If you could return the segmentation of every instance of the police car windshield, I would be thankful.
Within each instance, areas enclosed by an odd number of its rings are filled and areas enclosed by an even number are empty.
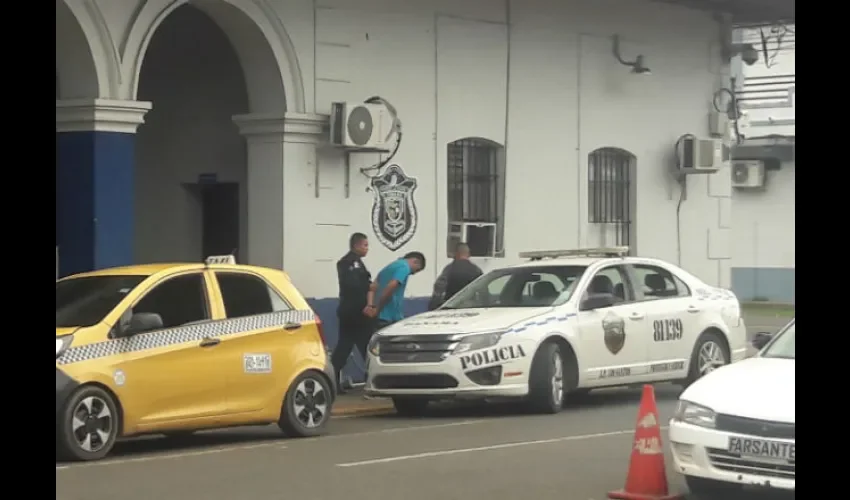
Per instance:
[[[792,322],[784,329],[778,333],[776,338],[768,345],[762,353],[760,357],[769,358],[796,359],[796,347],[795,322]]]
[[[587,267],[581,266],[550,266],[543,265],[531,267],[518,267],[494,270],[480,277],[447,301],[441,309],[495,308],[538,307],[558,306],[569,300],[577,283]]]
[[[147,276],[129,275],[115,275],[113,276],[96,276],[73,278],[56,282],[56,328],[87,327],[99,323],[109,312],[113,310],[126,295],[144,280]]]

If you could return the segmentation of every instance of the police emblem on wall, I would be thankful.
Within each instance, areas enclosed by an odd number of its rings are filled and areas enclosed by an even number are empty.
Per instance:
[[[417,187],[417,178],[407,176],[400,166],[394,164],[387,167],[383,174],[373,177],[370,182],[374,197],[372,211],[372,227],[378,240],[387,248],[394,251],[406,244],[414,236],[417,225],[417,209],[413,198],[413,194]]]
[[[612,313],[610,313],[603,318],[602,324],[604,335],[604,341],[606,346],[611,353],[615,355],[621,351],[624,346],[626,337],[625,332],[625,323],[624,319]]]

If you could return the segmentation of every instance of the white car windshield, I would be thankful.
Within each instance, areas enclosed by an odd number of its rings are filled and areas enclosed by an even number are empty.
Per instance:
[[[556,306],[567,302],[571,297],[575,287],[586,268],[585,266],[550,266],[543,265],[531,267],[517,267],[494,270],[480,277],[447,301],[440,309],[495,308],[522,307],[537,307]]]
[[[796,359],[796,348],[795,321],[793,321],[778,333],[776,338],[769,344],[761,354],[761,357],[768,358]]]

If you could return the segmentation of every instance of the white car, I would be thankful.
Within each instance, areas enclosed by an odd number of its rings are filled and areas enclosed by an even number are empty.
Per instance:
[[[627,248],[526,252],[527,263],[488,272],[466,287],[437,310],[407,318],[380,331],[370,340],[365,393],[392,398],[399,414],[420,414],[431,400],[447,398],[525,397],[538,412],[558,413],[567,394],[597,388],[667,381],[691,382],[715,368],[744,358],[746,350],[745,328],[737,298],[731,291],[712,287],[678,267],[656,259],[625,256]]]
[[[669,426],[669,438],[676,470],[683,474],[692,493],[712,498],[745,485],[753,485],[794,491],[795,485],[795,324],[793,320],[764,345],[769,334],[758,334],[752,343],[759,348],[764,346],[757,356],[717,371],[693,384],[681,395],[677,411]]]

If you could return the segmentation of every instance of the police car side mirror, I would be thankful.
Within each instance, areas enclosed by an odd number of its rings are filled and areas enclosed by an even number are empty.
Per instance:
[[[155,330],[163,328],[163,322],[162,318],[159,314],[155,313],[140,312],[132,315],[129,322],[126,327],[122,332],[123,336],[129,336],[141,333]]]
[[[761,350],[764,346],[768,344],[773,337],[773,334],[768,332],[757,332],[751,341],[751,345],[758,350]]]
[[[616,297],[612,294],[594,294],[590,295],[581,302],[580,307],[580,311],[587,311],[609,307],[613,306],[616,302]]]

